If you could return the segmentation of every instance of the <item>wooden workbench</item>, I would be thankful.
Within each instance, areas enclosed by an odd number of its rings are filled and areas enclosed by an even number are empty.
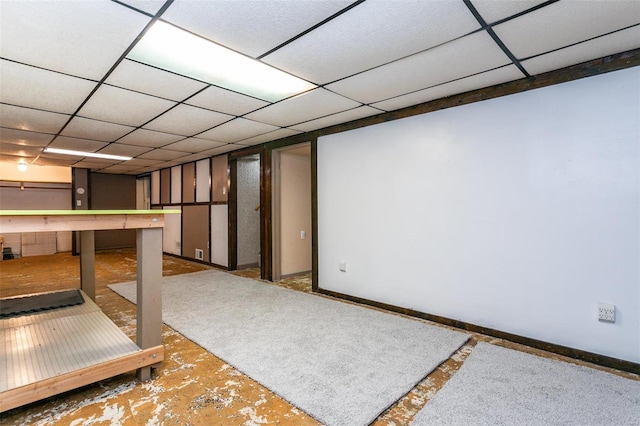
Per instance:
[[[0,210],[0,233],[75,231],[80,233],[80,264],[81,290],[90,300],[83,308],[73,307],[21,317],[0,320],[0,331],[4,337],[4,351],[0,352],[0,374],[7,376],[10,370],[21,374],[23,378],[11,379],[5,376],[6,382],[0,393],[0,412],[136,369],[139,380],[150,379],[152,366],[157,366],[164,358],[161,333],[162,323],[162,229],[164,225],[164,214],[178,212],[169,210],[132,210],[116,211],[82,210],[47,211],[37,210],[22,211]],[[137,328],[136,345],[127,345],[126,340],[134,344],[95,306],[95,247],[94,230],[137,229]],[[67,336],[56,339],[45,330],[59,330],[61,320],[70,331]],[[70,346],[70,337],[87,331],[93,329],[92,339],[84,338]],[[48,371],[46,367],[55,365],[75,365],[79,368],[53,368]],[[44,346],[48,352],[45,359],[40,352]],[[41,372],[35,376],[24,373],[37,370]],[[125,348],[120,352],[113,350],[115,346]],[[89,347],[92,340],[98,343],[96,347]],[[87,359],[86,353],[92,354],[93,358]],[[35,336],[42,341],[33,342]],[[82,357],[82,363],[75,362]]]

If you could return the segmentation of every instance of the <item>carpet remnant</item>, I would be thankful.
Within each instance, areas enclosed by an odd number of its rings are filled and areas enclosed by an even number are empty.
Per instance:
[[[293,291],[215,270],[163,278],[163,320],[168,325],[323,423],[329,425],[366,425],[406,393],[467,341],[470,335],[430,325],[424,322],[318,296]],[[108,286],[135,304],[136,294],[135,282]]]
[[[640,381],[626,378],[591,368],[541,357],[485,343],[480,341],[460,369],[415,417],[412,426],[438,425],[620,425],[638,425],[640,421]]]
[[[19,316],[54,309],[78,305],[84,303],[84,299],[78,289],[67,290],[43,293],[0,299],[0,318],[6,318]]]

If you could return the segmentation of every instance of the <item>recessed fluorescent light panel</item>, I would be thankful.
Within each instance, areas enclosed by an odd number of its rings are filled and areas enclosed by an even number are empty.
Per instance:
[[[128,55],[128,58],[153,66],[268,101],[274,102],[317,87],[306,81],[183,30],[158,20],[146,33]]]
[[[127,161],[132,159],[132,157],[114,155],[97,153],[79,151],[62,149],[52,148],[45,148],[44,151],[46,153],[51,153],[68,155],[86,157],[98,158],[114,160]]]

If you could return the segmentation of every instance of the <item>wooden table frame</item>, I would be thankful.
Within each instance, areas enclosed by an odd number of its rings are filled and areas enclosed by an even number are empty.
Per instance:
[[[0,234],[7,233],[64,231],[80,231],[80,270],[82,291],[95,301],[95,253],[94,230],[136,229],[137,237],[137,327],[136,344],[142,351],[131,356],[111,361],[17,388],[0,393],[0,412],[135,369],[139,380],[148,380],[151,375],[151,368],[157,366],[164,359],[164,351],[162,345],[162,229],[164,225],[164,213],[179,213],[172,210],[125,210],[115,211],[81,210],[46,211],[31,210],[23,211],[0,210]]]

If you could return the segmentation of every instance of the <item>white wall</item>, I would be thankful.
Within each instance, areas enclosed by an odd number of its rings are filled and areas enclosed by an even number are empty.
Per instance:
[[[0,187],[0,209],[5,210],[70,210],[72,206],[72,192],[70,183],[24,183],[24,190],[20,190],[20,184],[13,182],[1,182]],[[25,238],[19,233],[0,233],[0,236],[4,237],[4,248],[11,247],[12,253],[16,256],[26,256],[71,251],[71,231],[64,231],[52,234],[54,239],[50,241],[51,236],[31,234]],[[23,244],[29,247],[23,251]]]
[[[280,155],[280,208],[281,274],[286,275],[310,271],[312,267],[311,184],[311,165],[310,156],[293,154],[283,150]],[[306,233],[303,239],[301,232]]]
[[[211,205],[211,262],[217,265],[228,267],[228,205],[224,204],[225,205]]]
[[[165,214],[164,217],[165,222],[163,230],[163,252],[170,253],[176,255],[182,255],[182,251],[181,247],[182,243],[182,235],[181,228],[182,214]],[[164,210],[181,210],[181,208],[176,206],[165,206]]]
[[[319,138],[318,146],[319,287],[634,362],[640,362],[640,158],[640,67],[612,73]],[[597,321],[597,302],[616,304],[616,324]],[[340,261],[347,261],[347,273],[337,270]]]

